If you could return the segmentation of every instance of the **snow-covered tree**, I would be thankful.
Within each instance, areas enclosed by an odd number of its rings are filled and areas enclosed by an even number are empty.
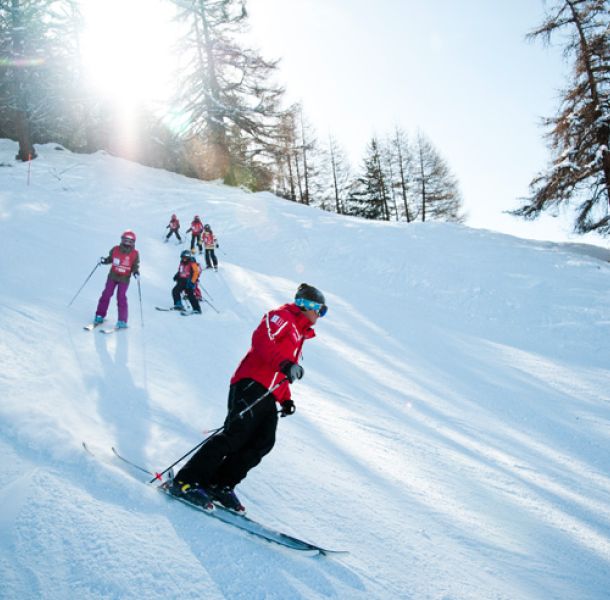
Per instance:
[[[542,38],[549,44],[552,37],[563,33],[564,54],[573,59],[573,73],[567,88],[563,93],[560,108],[555,116],[544,120],[552,156],[550,167],[536,176],[530,184],[531,195],[514,214],[533,219],[546,209],[563,204],[576,208],[575,230],[580,233],[596,230],[606,234],[610,232],[610,39],[610,3],[606,0],[556,0],[548,6],[545,21],[528,35],[530,39]]]

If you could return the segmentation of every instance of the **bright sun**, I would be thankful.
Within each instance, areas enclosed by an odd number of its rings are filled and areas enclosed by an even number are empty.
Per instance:
[[[171,20],[172,12],[167,3],[155,0],[80,0],[85,20],[85,28],[82,40],[83,61],[90,81],[94,88],[120,106],[127,109],[144,102],[156,102],[165,100],[171,87],[169,81],[173,64],[172,47],[175,41],[175,27]]]

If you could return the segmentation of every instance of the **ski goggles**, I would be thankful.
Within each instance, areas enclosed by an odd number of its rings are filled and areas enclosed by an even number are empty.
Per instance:
[[[294,301],[297,306],[306,310],[312,310],[316,312],[319,317],[324,317],[327,312],[328,308],[325,304],[321,304],[313,301],[301,298],[299,298]]]

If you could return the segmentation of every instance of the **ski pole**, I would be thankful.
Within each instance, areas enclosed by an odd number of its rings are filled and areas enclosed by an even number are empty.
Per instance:
[[[140,281],[140,277],[138,275],[137,282],[139,299],[140,309],[141,318],[141,322],[142,328],[144,327],[143,316],[142,298],[141,291]]]
[[[162,478],[162,476],[175,466],[177,464],[202,446],[210,439],[215,435],[224,429],[225,425],[212,431],[212,433],[198,444],[186,453],[165,469],[161,472],[155,475],[148,483],[153,483],[158,480]]]
[[[242,410],[237,416],[241,419],[245,413],[252,410],[256,405],[274,391],[279,387],[285,382],[289,380],[285,376],[281,381],[271,388],[264,394],[257,399],[251,404]],[[229,422],[231,422],[235,419],[233,419]]]
[[[213,301],[214,300],[210,293],[207,290],[207,289],[202,286],[200,286],[201,290]]]
[[[70,302],[69,301],[68,307],[72,305],[73,302],[80,293],[95,271],[102,263],[98,262],[93,269],[79,289],[74,296]]]
[[[269,395],[273,393],[277,388],[285,382],[288,378],[284,378],[278,383],[272,387],[265,393],[255,400],[252,404],[230,419],[222,426],[212,431],[212,433],[160,473],[156,474],[148,483],[153,483],[161,479],[163,475],[184,459],[200,448],[212,438],[231,424],[238,418],[242,418],[244,414]]]
[[[202,298],[202,301],[206,303],[214,309],[217,314],[219,314],[219,312],[213,304],[206,299],[204,298]]]

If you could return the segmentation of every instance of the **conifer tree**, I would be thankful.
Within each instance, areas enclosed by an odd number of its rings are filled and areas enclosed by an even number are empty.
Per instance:
[[[550,167],[536,176],[530,184],[531,195],[522,206],[513,213],[528,218],[534,218],[547,209],[560,205],[567,205],[576,209],[575,230],[580,233],[596,230],[605,234],[610,232],[610,7],[608,0],[555,0],[548,8],[544,22],[529,34],[530,39],[542,38],[548,44],[553,36],[565,34],[564,54],[573,59],[573,73],[568,87],[562,94],[561,104],[557,115],[544,120],[552,156]]]
[[[448,166],[429,140],[419,132],[416,138],[414,156],[414,171],[413,176],[414,186],[414,193],[422,221],[431,220],[437,220],[457,222],[461,222],[465,219],[461,211],[463,205],[456,178],[452,174]]]
[[[295,202],[297,198],[297,192],[296,173],[293,162],[294,149],[296,145],[296,128],[295,123],[296,107],[292,106],[280,116],[280,124],[278,130],[277,143],[273,154],[274,160],[273,191],[277,195]]]
[[[284,90],[268,81],[277,67],[277,61],[266,61],[257,52],[242,46],[238,38],[244,31],[248,19],[244,0],[193,0],[187,4],[182,0],[172,0],[179,10],[179,18],[187,24],[188,29],[182,41],[182,49],[187,61],[183,73],[179,102],[190,119],[189,134],[203,141],[204,170],[207,178],[228,177],[236,157],[231,156],[231,147],[246,145],[248,154],[251,159],[262,153],[270,155],[277,140],[280,111],[277,106]],[[236,133],[241,139],[237,142],[231,139]]]
[[[18,160],[28,160],[36,156],[33,143],[50,141],[67,142],[72,134],[74,123],[72,116],[77,111],[76,102],[78,86],[74,80],[74,70],[77,59],[77,47],[75,43],[78,34],[79,12],[75,0],[8,0],[0,3],[0,78],[0,136],[15,139],[19,142]]]
[[[350,166],[346,156],[343,150],[338,144],[334,137],[331,134],[329,141],[326,165],[327,181],[328,182],[326,190],[323,196],[324,200],[324,208],[330,211],[332,206],[337,214],[344,214],[346,211],[346,200],[349,190],[350,183],[352,178]]]
[[[411,151],[409,145],[407,134],[400,128],[396,126],[391,143],[392,153],[395,159],[397,166],[397,180],[395,185],[398,189],[404,210],[404,215],[407,222],[412,220],[412,216],[409,207],[408,198],[412,164]]]
[[[388,197],[388,185],[381,161],[381,152],[377,138],[373,137],[369,144],[363,166],[363,174],[353,184],[348,201],[349,214],[360,216],[368,219],[383,220],[389,220]]]

